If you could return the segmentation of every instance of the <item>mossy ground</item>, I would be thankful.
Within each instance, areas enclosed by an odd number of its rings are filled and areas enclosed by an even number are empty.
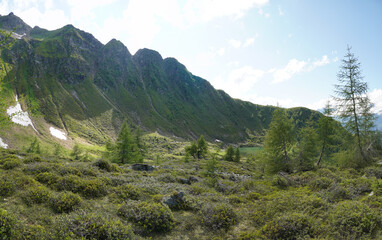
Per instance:
[[[68,237],[70,239],[122,239],[128,237],[159,239],[378,239],[382,238],[381,214],[382,210],[381,179],[382,166],[376,166],[360,171],[349,169],[342,170],[331,167],[283,176],[279,175],[267,176],[261,170],[256,159],[248,160],[244,157],[240,163],[229,162],[218,160],[215,172],[207,171],[210,159],[184,161],[184,149],[189,143],[175,140],[154,133],[143,136],[147,146],[147,154],[144,162],[155,166],[155,170],[148,172],[131,170],[129,164],[119,165],[98,160],[96,153],[91,161],[75,161],[66,157],[49,156],[48,151],[39,158],[17,150],[2,150],[0,154],[0,186],[1,190],[0,209],[4,209],[8,215],[4,217],[7,228],[12,227],[12,239],[55,239]],[[183,191],[185,195],[182,207],[170,209],[163,205],[163,199]],[[102,148],[88,145],[88,151],[102,152]],[[194,177],[198,180],[189,184],[183,181]],[[217,146],[210,144],[210,152]],[[216,157],[222,159],[223,150]]]

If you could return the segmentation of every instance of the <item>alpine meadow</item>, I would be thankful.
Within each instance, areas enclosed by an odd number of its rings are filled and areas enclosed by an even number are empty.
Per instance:
[[[356,1],[288,2],[273,0],[223,1],[7,1],[0,3],[0,239],[20,240],[89,239],[89,240],[117,240],[118,239],[382,239],[382,90],[379,62],[366,59],[381,55],[382,4],[377,0],[357,4]],[[193,71],[174,58],[144,47],[157,46],[188,64]],[[306,56],[320,51],[332,51],[320,59]],[[210,82],[194,74],[206,71],[207,76],[217,76]],[[283,67],[276,67],[284,57],[295,56]],[[322,36],[318,42],[315,33],[329,29],[330,35]],[[339,26],[351,18],[348,28],[336,31],[337,23]],[[94,30],[94,35],[78,28],[76,23]],[[207,53],[189,59],[208,44]],[[314,15],[325,8],[325,18]],[[341,47],[333,51],[334,42]]]

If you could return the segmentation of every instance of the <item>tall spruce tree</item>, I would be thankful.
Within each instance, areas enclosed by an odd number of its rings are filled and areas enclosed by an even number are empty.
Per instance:
[[[280,171],[284,171],[288,172],[291,170],[291,166],[290,159],[288,155],[288,152],[291,146],[295,139],[294,138],[293,130],[294,128],[291,119],[288,119],[287,115],[283,109],[276,109],[273,113],[272,121],[265,137],[264,146],[266,164],[266,168],[269,173],[276,173]]]
[[[371,104],[367,95],[368,89],[367,83],[363,81],[363,76],[361,70],[361,64],[351,51],[351,47],[348,46],[347,53],[342,61],[342,65],[337,76],[338,78],[339,84],[335,85],[335,91],[336,97],[334,97],[337,103],[337,111],[346,129],[354,135],[356,140],[356,145],[364,163],[368,162],[363,146],[366,136],[362,134],[367,133],[374,124],[373,115],[371,111]]]

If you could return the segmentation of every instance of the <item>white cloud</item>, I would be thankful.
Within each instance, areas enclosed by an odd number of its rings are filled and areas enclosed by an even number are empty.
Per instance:
[[[163,22],[175,27],[183,29],[197,24],[204,23],[223,17],[233,17],[236,19],[245,15],[250,9],[260,7],[266,5],[269,0],[188,0],[184,1],[170,0],[130,0],[127,4],[122,4],[122,0],[61,0],[60,2],[49,0],[13,0],[15,1],[2,0],[0,3],[0,14],[8,14],[11,10],[21,17],[32,27],[36,25],[50,30],[59,28],[70,23],[81,29],[92,33],[104,43],[115,37],[119,38],[123,42],[134,52],[138,49],[144,47],[149,47],[157,34],[161,31]],[[96,11],[113,4],[117,4],[121,5],[120,12],[115,13],[107,19],[103,21],[103,25],[99,24],[99,16]]]
[[[225,48],[219,48],[221,49],[217,50],[217,54],[220,56],[223,56],[225,52]]]
[[[261,8],[258,10],[258,14],[265,17],[265,18],[269,18],[270,16],[270,14],[269,13],[265,13]]]
[[[252,37],[248,38],[242,41],[240,40],[231,39],[228,41],[230,45],[234,48],[245,48],[250,46],[254,44],[255,39],[258,38],[258,34],[257,33]]]
[[[313,62],[313,66],[316,67],[323,66],[330,63],[330,60],[329,60],[327,55],[324,55],[321,60],[316,60],[318,61]]]
[[[255,95],[248,97],[248,101],[250,101],[257,104],[264,105],[268,105],[277,106],[281,107],[288,108],[299,106],[301,106],[300,104],[289,98],[280,98],[266,97]]]
[[[284,13],[281,8],[281,6],[278,6],[278,11],[280,16],[283,16],[284,14]]]
[[[239,68],[235,69],[230,72],[227,79],[224,80],[222,76],[217,77],[211,81],[214,86],[218,89],[225,89],[232,97],[239,98],[243,98],[253,87],[263,76],[265,73],[263,70],[255,69],[250,66],[246,66]]]
[[[278,83],[283,82],[290,79],[296,74],[303,72],[308,72],[312,71],[318,67],[321,67],[331,63],[331,62],[335,62],[339,59],[335,58],[331,60],[330,60],[327,55],[325,55],[319,60],[318,60],[311,62],[309,58],[307,61],[301,60],[303,61],[300,61],[296,59],[291,59],[285,67],[278,69],[273,68],[268,71],[269,73],[273,73],[273,79],[272,83]]]
[[[0,2],[0,14],[3,15],[8,14],[9,12],[9,8],[8,1],[6,0],[4,0]]]
[[[326,105],[329,100],[332,106],[334,103],[333,104],[333,99],[329,98],[324,98],[322,99],[321,99],[315,102],[308,105],[307,104],[307,108],[309,108],[315,110],[319,110],[323,109]]]
[[[248,47],[254,44],[254,42],[255,38],[253,37],[254,38],[250,38],[246,39],[246,40],[243,45],[243,47]]]
[[[242,44],[241,41],[232,39],[230,40],[229,41],[230,45],[235,48],[240,48]]]
[[[248,10],[254,7],[260,7],[266,5],[268,2],[268,0],[219,0],[221,1],[213,0],[194,0],[192,1],[187,1],[184,7],[185,11],[184,15],[188,22],[206,22],[219,17],[232,16],[236,18],[239,18],[245,15]]]
[[[254,69],[250,66],[244,66],[244,67],[236,69],[231,72],[229,76],[229,80],[234,83],[237,84],[242,85],[242,84],[246,85],[245,88],[246,88],[258,81],[264,74],[266,72],[262,71],[264,70]]]
[[[40,12],[37,8],[33,7],[22,11],[15,11],[15,14],[21,16],[26,23],[32,27],[37,26],[50,30],[54,30],[62,27],[70,22],[70,21],[65,14],[65,12],[61,10],[55,9],[50,9],[43,12]],[[49,19],[49,21],[45,20]]]
[[[373,89],[369,94],[370,99],[373,104],[374,102],[374,108],[373,110],[375,113],[382,114],[382,89]]]
[[[273,83],[279,83],[289,79],[295,74],[303,71],[304,68],[307,64],[307,62],[303,61],[299,61],[296,59],[291,59],[285,67],[281,69],[278,69],[274,71],[273,76],[274,78]]]

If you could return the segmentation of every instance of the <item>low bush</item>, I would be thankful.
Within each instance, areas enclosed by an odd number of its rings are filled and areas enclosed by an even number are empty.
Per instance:
[[[372,191],[371,184],[372,186],[370,179],[359,177],[360,178],[356,178],[344,180],[340,183],[340,185],[346,188],[349,192],[351,198],[354,198],[359,196],[365,193],[368,193]]]
[[[329,191],[325,194],[327,200],[332,203],[334,202],[338,202],[344,200],[350,199],[350,194],[348,190],[344,187],[340,185],[337,184],[333,184],[328,190]]]
[[[11,239],[12,237],[13,229],[15,222],[14,218],[9,214],[8,214],[6,210],[0,208],[0,235],[1,239]]]
[[[57,182],[58,178],[59,177],[55,174],[50,172],[45,172],[41,173],[38,173],[40,174],[36,175],[35,179],[41,183],[45,184],[49,186],[53,185]]]
[[[1,176],[3,177],[0,177],[0,196],[7,197],[13,194],[16,188],[16,184],[15,183],[12,179],[5,176]]]
[[[1,168],[6,169],[4,170],[9,170],[13,169],[22,165],[22,160],[21,160],[17,157],[15,156],[15,157],[9,158],[9,157],[1,161]],[[12,155],[10,156],[14,156],[14,155]]]
[[[50,205],[53,210],[58,213],[62,213],[65,212],[67,213],[75,209],[75,208],[81,204],[82,200],[80,196],[71,192],[65,192],[61,193],[57,196],[50,199]]]
[[[116,219],[111,218],[107,216],[102,216],[98,214],[93,214],[81,212],[77,215],[69,215],[62,219],[62,222],[56,231],[55,235],[55,239],[100,239],[105,240],[128,239],[136,239],[133,232],[131,227],[127,225]]]
[[[327,177],[319,177],[309,182],[309,187],[314,190],[321,190],[329,188],[333,182],[333,180]]]
[[[81,187],[80,191],[79,192],[85,197],[90,198],[94,198],[101,197],[107,195],[107,187],[105,183],[105,182],[100,179],[91,179],[89,180],[83,181],[80,187]]]
[[[118,211],[119,215],[131,221],[136,225],[142,228],[144,233],[157,232],[166,232],[172,229],[174,225],[174,219],[173,215],[171,211],[168,207],[158,203],[138,202],[130,202],[121,206]]]
[[[60,191],[64,191],[79,192],[81,189],[83,182],[83,181],[79,176],[75,175],[66,175],[66,176],[58,178],[54,186],[56,190]]]
[[[330,232],[335,239],[359,239],[362,237],[372,237],[375,232],[379,229],[381,229],[381,219],[380,215],[376,212],[372,210],[365,204],[360,202],[348,201],[343,201],[345,202],[338,203],[332,211],[330,215],[330,221],[329,223],[332,228]]]
[[[110,163],[108,160],[104,159],[100,159],[94,163],[94,166],[98,167],[99,169],[104,170],[108,172],[121,172],[122,170],[115,164]]]
[[[224,229],[228,229],[233,225],[237,223],[238,219],[237,215],[229,205],[225,204],[214,205],[208,204],[201,209],[202,221],[203,225],[212,230]]]
[[[50,172],[52,171],[52,167],[48,163],[44,162],[37,162],[29,164],[27,166],[23,168],[23,170],[26,174],[35,175],[36,175],[43,172]]]
[[[371,208],[375,209],[382,208],[382,196],[381,196],[371,195],[373,196],[369,196],[363,199],[362,202],[366,204]]]
[[[118,187],[114,187],[112,191],[117,198],[123,201],[126,201],[130,199],[133,200],[137,200],[140,195],[141,195],[141,191],[138,188],[128,184],[126,184]]]
[[[374,177],[378,179],[382,179],[382,167],[380,166],[375,166],[373,167],[364,168],[366,169],[364,171],[366,176],[369,177]]]
[[[249,192],[246,196],[247,199],[251,201],[259,200],[261,196],[259,193],[251,192]]]
[[[26,164],[36,162],[42,162],[42,160],[40,156],[41,155],[35,154],[30,154],[26,156],[23,161]]]
[[[377,196],[382,196],[382,179],[379,179],[375,181],[372,185],[373,194]]]
[[[272,220],[263,226],[260,231],[263,236],[267,239],[304,239],[313,238],[315,235],[315,227],[312,219],[305,215],[296,213],[291,214],[287,214]]]
[[[34,240],[46,240],[51,239],[49,232],[47,232],[46,228],[40,225],[36,224],[37,225],[29,225],[23,229],[23,231],[21,239]]]
[[[35,186],[25,192],[22,196],[23,201],[28,205],[45,203],[46,202],[49,200],[51,193],[45,186]]]
[[[284,177],[279,175],[275,175],[272,180],[272,185],[279,188],[280,189],[285,189],[289,186],[291,185],[289,181]]]

